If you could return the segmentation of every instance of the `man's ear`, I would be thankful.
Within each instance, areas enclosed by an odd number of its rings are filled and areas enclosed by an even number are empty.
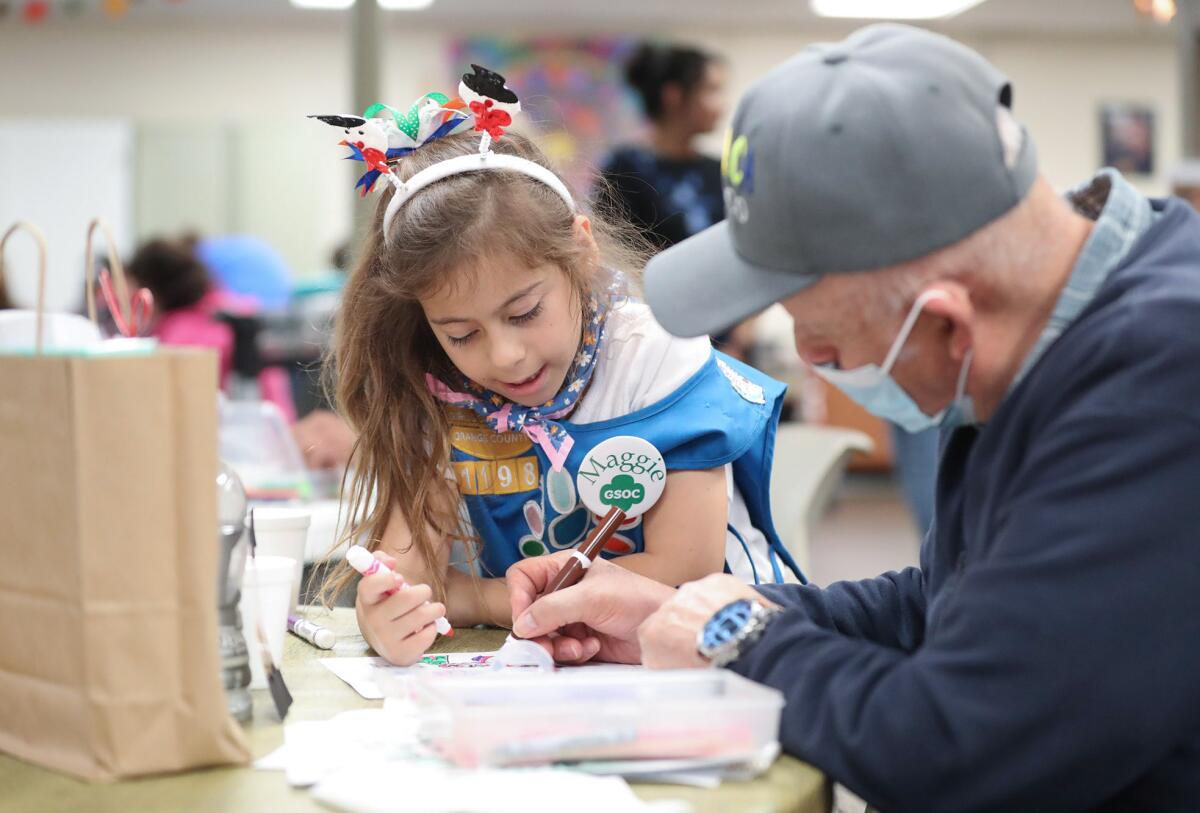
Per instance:
[[[945,328],[950,334],[950,353],[952,360],[961,361],[974,344],[973,329],[976,315],[974,306],[966,288],[958,282],[950,280],[940,280],[928,286],[922,293],[937,290],[945,295],[931,297],[926,303],[923,308],[926,313],[944,319],[946,323]]]

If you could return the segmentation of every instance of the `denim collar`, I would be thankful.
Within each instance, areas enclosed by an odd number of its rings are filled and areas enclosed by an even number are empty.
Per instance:
[[[1122,263],[1132,247],[1152,224],[1155,214],[1148,199],[1127,182],[1118,171],[1106,167],[1089,181],[1068,193],[1066,198],[1080,214],[1095,221],[1093,228],[1055,305],[1047,323],[1009,387],[1010,393],[1048,349],[1091,302],[1112,271]]]

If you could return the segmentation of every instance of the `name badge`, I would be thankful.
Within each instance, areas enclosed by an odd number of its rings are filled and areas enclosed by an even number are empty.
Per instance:
[[[630,518],[639,516],[651,508],[661,496],[665,487],[667,471],[663,457],[656,447],[644,439],[633,436],[617,436],[600,443],[585,456],[579,468],[576,482],[580,498],[594,514],[602,516],[616,505]]]

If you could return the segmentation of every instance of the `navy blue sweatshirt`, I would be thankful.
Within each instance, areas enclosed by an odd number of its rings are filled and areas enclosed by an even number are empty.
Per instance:
[[[1200,811],[1200,218],[1179,200],[1153,202],[1161,215],[1115,268],[1089,305],[1012,390],[986,426],[959,428],[944,441],[934,526],[921,551],[921,568],[828,587],[763,586],[762,593],[787,608],[755,646],[730,668],[786,693],[781,739],[786,750],[822,769],[884,811],[1065,810]]]

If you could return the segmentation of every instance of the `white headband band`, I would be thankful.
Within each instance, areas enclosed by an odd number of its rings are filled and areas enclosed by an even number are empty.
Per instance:
[[[575,203],[568,189],[554,173],[543,166],[527,159],[512,155],[495,153],[490,151],[477,154],[463,155],[441,161],[419,171],[406,181],[400,183],[393,174],[388,176],[395,187],[395,192],[385,212],[382,225],[385,240],[390,246],[389,233],[391,224],[399,209],[416,194],[431,184],[457,174],[489,170],[506,170],[518,172],[539,181],[557,193],[572,212],[576,211]]]

